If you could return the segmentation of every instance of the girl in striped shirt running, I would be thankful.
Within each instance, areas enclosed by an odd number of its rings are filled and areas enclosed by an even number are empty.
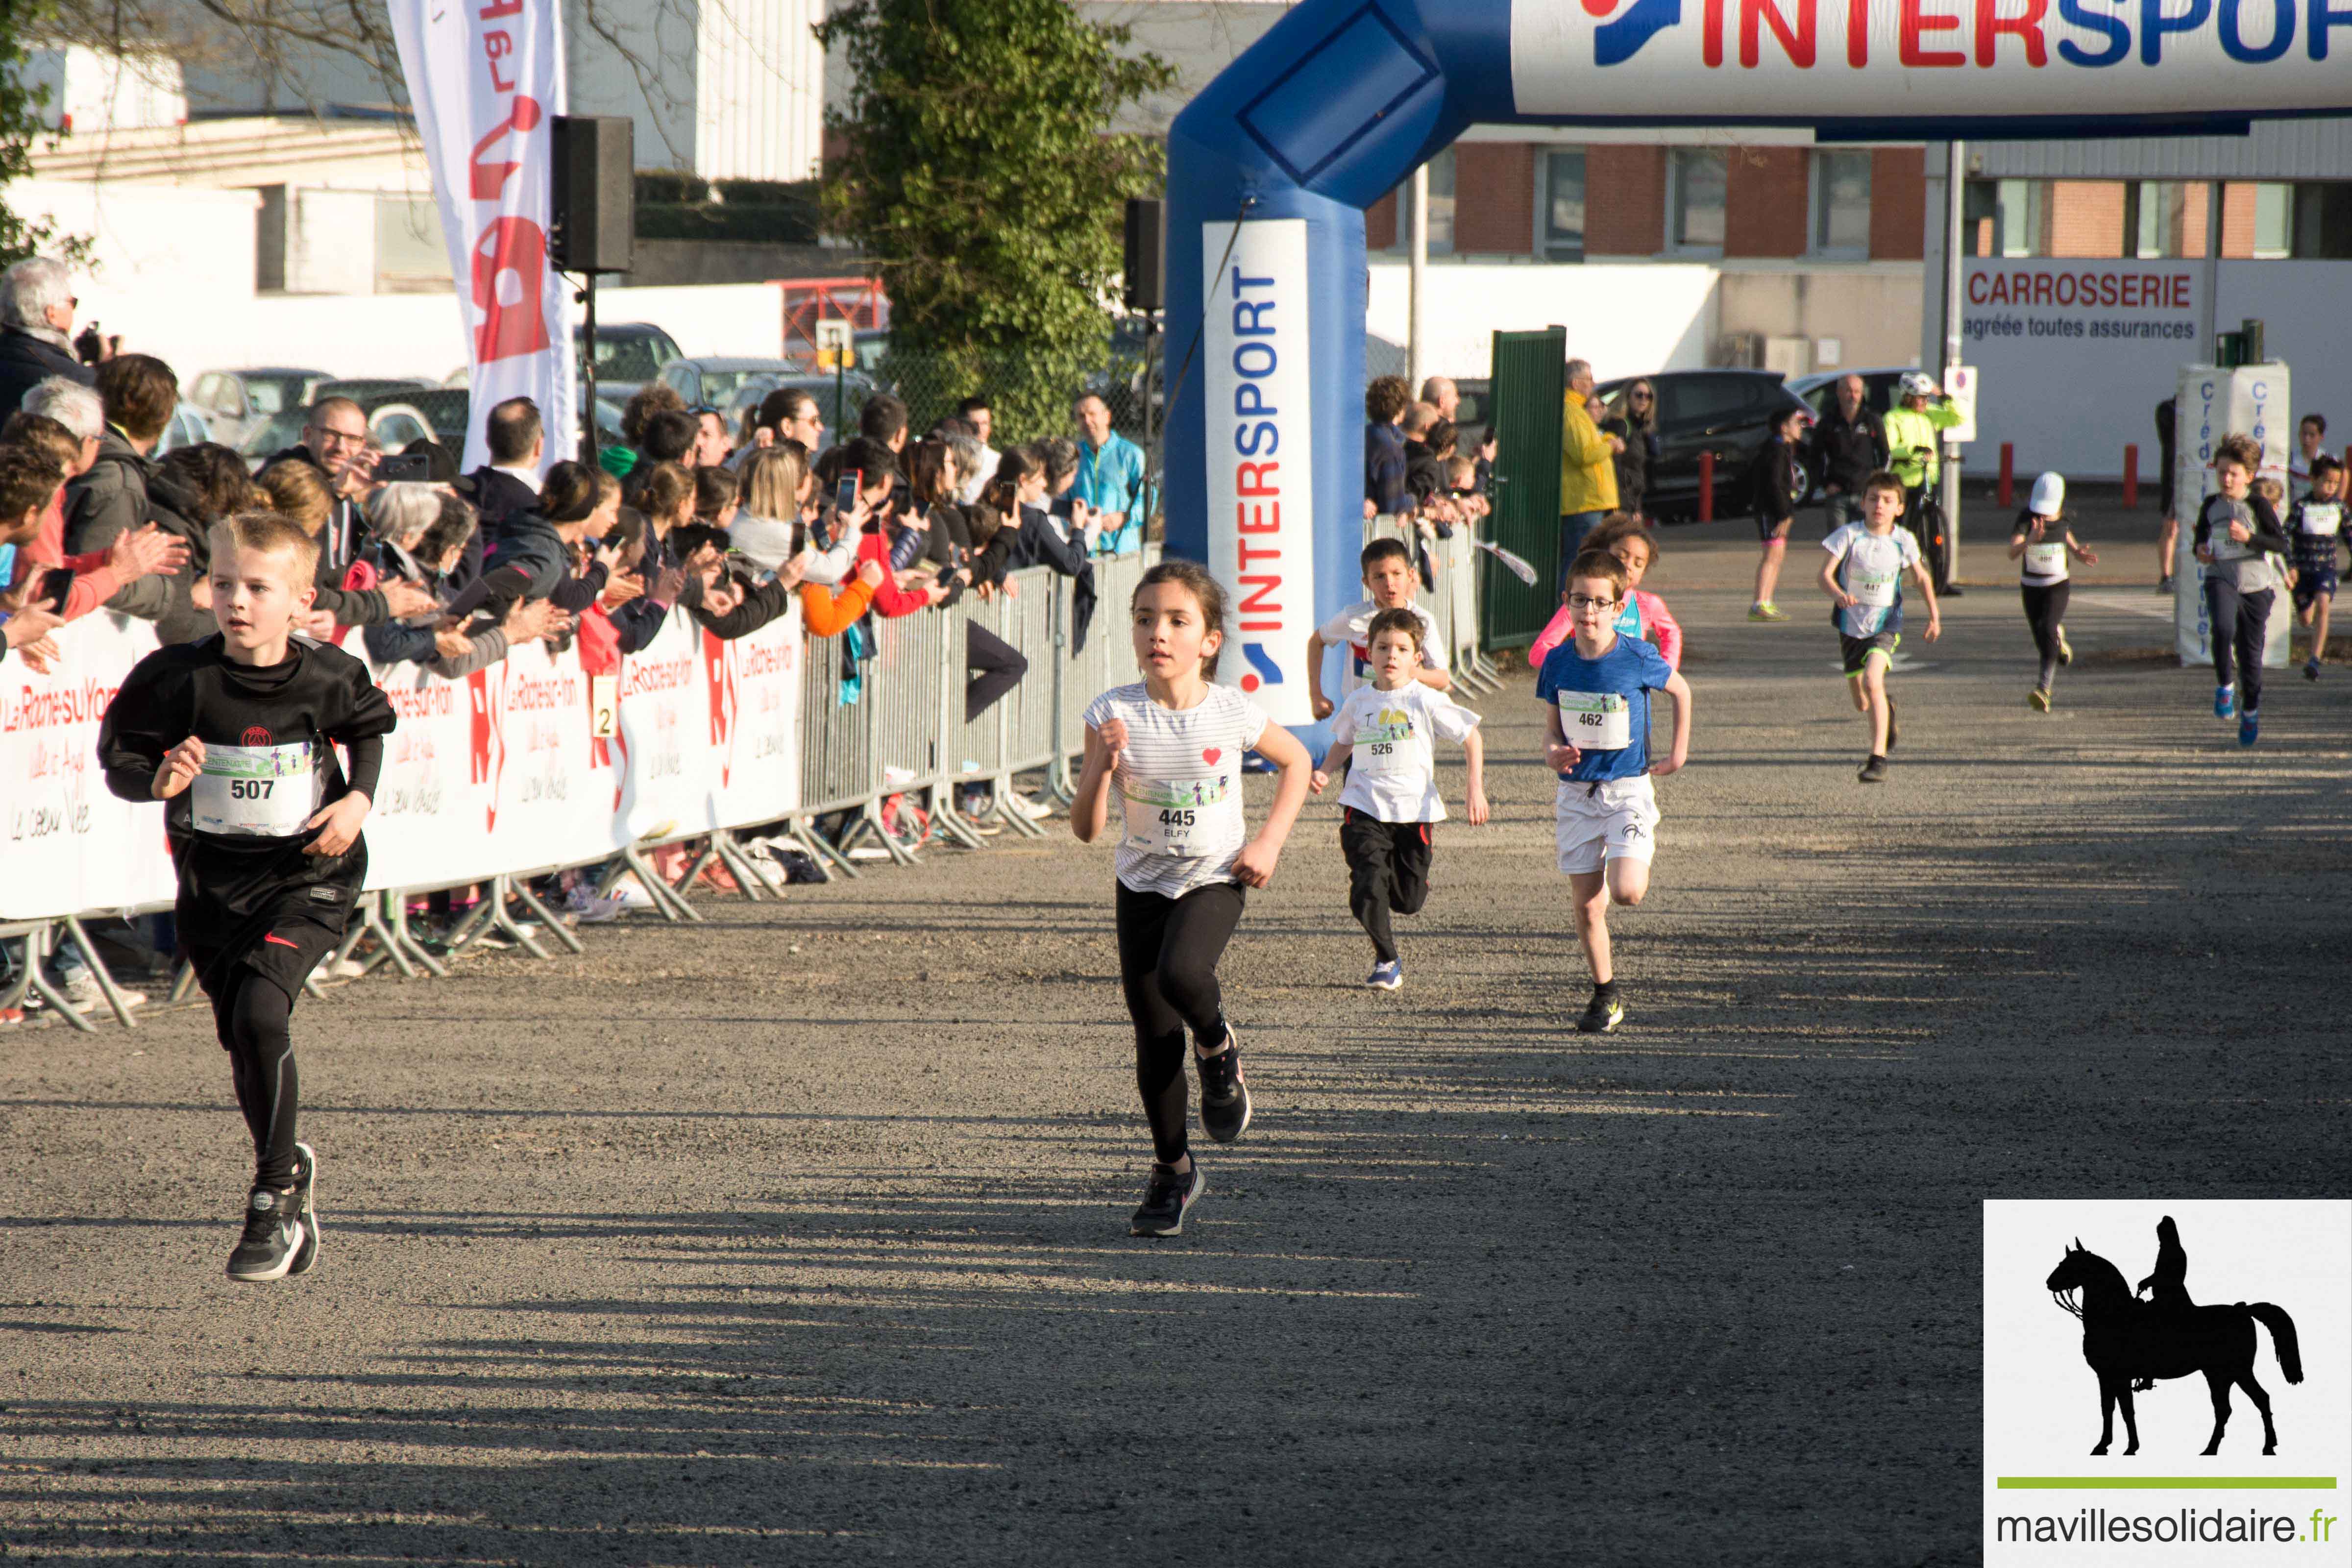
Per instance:
[[[1189,1025],[1202,1085],[1202,1126],[1216,1142],[1233,1142],[1249,1124],[1251,1107],[1234,1035],[1224,1016],[1215,968],[1243,911],[1246,889],[1266,887],[1307,791],[1312,764],[1302,744],[1237,689],[1213,684],[1225,617],[1224,594],[1213,576],[1193,562],[1167,561],[1147,570],[1131,601],[1132,641],[1144,680],[1104,692],[1087,710],[1085,758],[1069,818],[1076,837],[1090,843],[1105,831],[1113,786],[1119,795],[1123,826],[1116,854],[1116,923],[1123,989],[1136,1031],[1138,1079],[1155,1149],[1144,1200],[1130,1220],[1135,1236],[1174,1236],[1206,1185],[1187,1144],[1186,1031]],[[1242,795],[1243,757],[1255,749],[1281,770],[1276,798],[1259,834],[1248,836]]]

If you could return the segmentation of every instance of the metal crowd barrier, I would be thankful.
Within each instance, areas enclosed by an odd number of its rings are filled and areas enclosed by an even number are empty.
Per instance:
[[[806,850],[828,878],[861,874],[850,851],[869,839],[898,864],[917,864],[926,838],[911,829],[912,813],[885,814],[890,798],[924,802],[932,835],[978,848],[988,845],[956,797],[963,786],[987,785],[987,815],[1018,834],[1043,836],[1026,814],[1008,805],[1016,774],[1043,773],[1048,792],[1068,800],[1084,745],[1083,711],[1100,690],[1135,679],[1126,609],[1143,572],[1160,554],[1155,545],[1142,553],[1093,560],[1097,604],[1083,647],[1076,646],[1076,581],[1044,566],[1012,574],[1016,592],[984,600],[967,593],[950,611],[865,621],[871,657],[857,658],[850,637],[809,637],[803,665],[800,805],[774,831]],[[449,886],[483,888],[479,903],[430,948],[409,929],[408,902],[443,887],[421,885],[363,897],[336,959],[350,959],[363,942],[374,942],[362,973],[388,966],[409,977],[446,975],[446,958],[497,931],[532,957],[550,955],[506,907],[513,897],[567,950],[581,951],[577,938],[530,888],[534,876],[599,866],[604,890],[634,870],[658,913],[674,921],[701,920],[683,893],[713,861],[727,867],[748,899],[782,891],[769,870],[724,831],[688,836],[705,847],[673,886],[644,857],[653,841],[534,872],[471,878]],[[68,941],[83,954],[112,1013],[128,1028],[134,1018],[78,916],[0,924],[0,937],[23,937],[23,971],[0,990],[0,1005],[14,1005],[29,990],[78,1029],[95,1028],[90,1017],[68,1007],[40,964]],[[991,630],[1030,661],[1023,680],[974,721],[965,721],[967,626]],[[194,988],[184,965],[170,998],[183,1001]]]

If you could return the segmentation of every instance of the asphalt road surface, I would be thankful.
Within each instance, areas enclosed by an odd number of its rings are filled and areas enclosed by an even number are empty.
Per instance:
[[[1428,911],[1402,924],[1406,989],[1368,993],[1369,947],[1347,917],[1333,805],[1311,805],[1271,890],[1255,896],[1223,970],[1258,1103],[1244,1141],[1203,1153],[1211,1190],[1179,1241],[1126,1237],[1147,1156],[1111,944],[1107,849],[1009,842],[759,906],[709,899],[703,928],[638,920],[592,932],[585,958],[481,957],[439,984],[369,980],[302,1005],[295,1022],[326,1232],[317,1273],[268,1288],[226,1280],[250,1154],[201,1009],[82,1037],[51,1026],[0,1037],[0,1560],[168,1563],[1960,1563],[1979,1555],[1979,1200],[1991,1196],[2340,1196],[2347,1166],[2345,910],[2352,907],[2352,668],[2277,673],[2256,752],[2210,716],[2210,678],[2168,662],[2141,515],[2088,530],[2112,551],[2080,587],[2054,714],[2026,708],[2034,659],[2006,561],[1976,545],[1940,643],[1906,637],[1893,778],[1869,788],[1802,521],[1777,626],[1743,620],[1755,546],[1742,524],[1675,531],[1653,581],[1685,623],[1698,711],[1692,767],[1660,785],[1664,818],[1650,901],[1614,919],[1627,1024],[1600,1040],[1569,1031],[1588,994],[1552,858],[1551,791],[1526,674],[1486,709],[1495,823],[1442,828]]]

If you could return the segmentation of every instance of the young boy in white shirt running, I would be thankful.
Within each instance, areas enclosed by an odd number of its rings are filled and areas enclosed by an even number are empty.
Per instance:
[[[1415,679],[1425,637],[1421,623],[1408,608],[1391,608],[1374,614],[1368,626],[1372,682],[1349,694],[1334,717],[1333,747],[1309,782],[1318,795],[1352,756],[1339,800],[1345,811],[1339,840],[1350,871],[1350,910],[1373,944],[1376,964],[1366,984],[1391,991],[1403,984],[1390,914],[1416,914],[1426,900],[1433,848],[1432,826],[1447,816],[1433,778],[1433,736],[1464,745],[1467,773],[1467,816],[1472,826],[1484,825],[1490,812],[1484,792],[1480,716]]]
[[[1903,616],[1902,573],[1913,572],[1928,613],[1926,639],[1933,643],[1940,635],[1939,616],[1931,579],[1913,533],[1895,525],[1905,508],[1905,489],[1895,474],[1882,469],[1866,479],[1862,495],[1865,522],[1841,526],[1822,542],[1827,555],[1818,582],[1833,601],[1832,621],[1840,632],[1843,668],[1855,707],[1870,727],[1871,751],[1857,776],[1862,783],[1884,782],[1888,753],[1900,738],[1886,680],[1901,635]]]
[[[1337,705],[1324,694],[1321,677],[1324,655],[1331,646],[1343,647],[1340,693],[1342,700],[1364,685],[1370,666],[1370,625],[1373,616],[1387,609],[1403,609],[1413,616],[1424,630],[1416,679],[1440,692],[1450,690],[1451,678],[1433,617],[1413,601],[1420,582],[1408,548],[1400,541],[1383,539],[1366,545],[1360,559],[1367,598],[1339,612],[1311,634],[1307,646],[1307,670],[1312,713],[1318,720],[1332,715]]]

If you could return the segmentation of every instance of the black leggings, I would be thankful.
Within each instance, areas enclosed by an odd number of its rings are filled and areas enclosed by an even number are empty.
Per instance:
[[[2209,576],[2206,583],[2210,617],[2209,638],[2212,651],[2218,685],[2238,685],[2238,710],[2242,714],[2259,711],[2268,620],[2273,602],[2273,590],[2242,593],[2235,583],[2218,574]]]
[[[2023,605],[2041,660],[2038,687],[2046,693],[2052,689],[2059,661],[2061,626],[2070,601],[2071,581],[2063,580],[2048,585],[2021,584]]]
[[[1234,883],[1218,883],[1194,889],[1176,899],[1117,886],[1116,923],[1122,985],[1136,1033],[1138,1083],[1151,1132],[1156,1159],[1168,1164],[1186,1155],[1188,1092],[1184,1061],[1186,1026],[1202,1045],[1213,1045],[1226,1037],[1216,967],[1244,910],[1244,890]]]
[[[291,1187],[300,1160],[296,1145],[299,1083],[289,1030],[294,998],[278,983],[242,965],[231,970],[213,1001],[218,1039],[230,1057],[235,1092],[251,1134],[257,1156],[256,1184],[281,1189]]]
[[[1339,835],[1341,847],[1350,873],[1349,901],[1350,910],[1371,941],[1380,962],[1393,962],[1398,958],[1390,913],[1416,914],[1425,904],[1432,852],[1429,825],[1423,823],[1388,823],[1351,808],[1346,809]]]
[[[1027,658],[1012,646],[977,624],[966,622],[966,669],[982,672],[968,683],[966,722],[973,721],[1022,681],[1029,668]]]

